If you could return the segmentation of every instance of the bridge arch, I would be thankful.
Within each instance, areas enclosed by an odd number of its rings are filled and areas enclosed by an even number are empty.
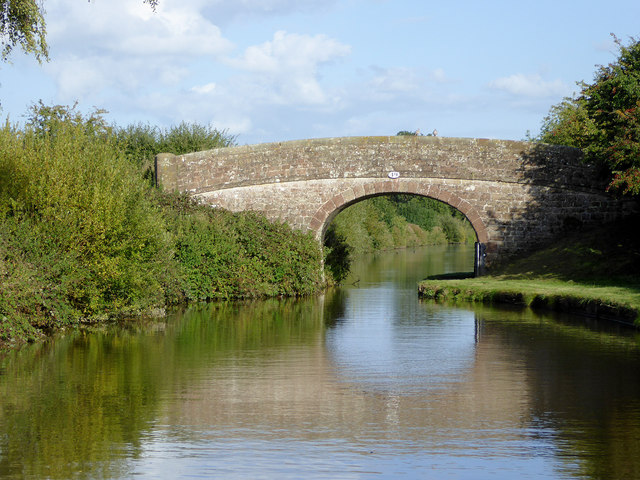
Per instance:
[[[489,238],[486,227],[479,213],[471,203],[446,190],[434,185],[421,186],[416,182],[410,182],[406,184],[392,180],[349,187],[331,198],[320,207],[310,221],[309,227],[314,233],[317,239],[323,241],[325,233],[331,222],[339,212],[360,201],[377,196],[389,194],[412,194],[432,198],[443,202],[457,209],[468,219],[475,231],[479,243],[487,243]]]

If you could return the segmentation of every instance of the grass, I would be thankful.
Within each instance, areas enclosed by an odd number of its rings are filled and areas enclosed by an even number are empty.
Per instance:
[[[428,278],[419,284],[420,297],[444,300],[459,300],[489,303],[511,303],[530,307],[585,314],[599,318],[611,319],[640,326],[640,227],[637,217],[589,230],[582,230],[566,236],[556,243],[503,265],[495,267],[490,275],[478,278],[460,279]]]

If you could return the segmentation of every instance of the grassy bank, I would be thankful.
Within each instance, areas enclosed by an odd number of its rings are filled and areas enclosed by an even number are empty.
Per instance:
[[[230,144],[230,138],[210,128],[183,124],[166,132],[142,125],[121,129],[106,124],[99,111],[85,116],[72,108],[36,106],[25,128],[6,124],[0,128],[0,347],[34,340],[52,330],[122,317],[159,314],[171,304],[214,299],[305,295],[319,290],[323,286],[322,250],[313,237],[251,213],[235,214],[199,205],[187,197],[158,191],[148,181],[148,159],[161,150],[176,154]]]
[[[640,228],[637,217],[594,229],[575,232],[552,245],[505,265],[499,266],[488,276],[461,280],[427,279],[419,284],[419,295],[424,298],[472,301],[488,303],[510,303],[531,307],[578,313],[640,325]]]

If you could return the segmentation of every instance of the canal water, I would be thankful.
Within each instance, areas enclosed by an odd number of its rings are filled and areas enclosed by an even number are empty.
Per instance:
[[[0,478],[83,478],[362,479],[374,478],[467,479],[640,479],[640,340],[637,333],[614,325],[599,325],[579,317],[543,315],[520,309],[499,309],[470,305],[442,305],[417,299],[416,282],[427,274],[472,269],[473,254],[470,247],[433,247],[393,252],[360,259],[345,287],[311,299],[211,304],[175,314],[162,321],[65,334],[46,344],[23,349],[0,360]]]

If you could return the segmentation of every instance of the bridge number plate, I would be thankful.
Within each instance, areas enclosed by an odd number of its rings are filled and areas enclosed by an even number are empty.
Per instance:
[[[396,179],[400,177],[400,173],[396,171],[391,171],[388,173],[388,177],[392,179]]]

